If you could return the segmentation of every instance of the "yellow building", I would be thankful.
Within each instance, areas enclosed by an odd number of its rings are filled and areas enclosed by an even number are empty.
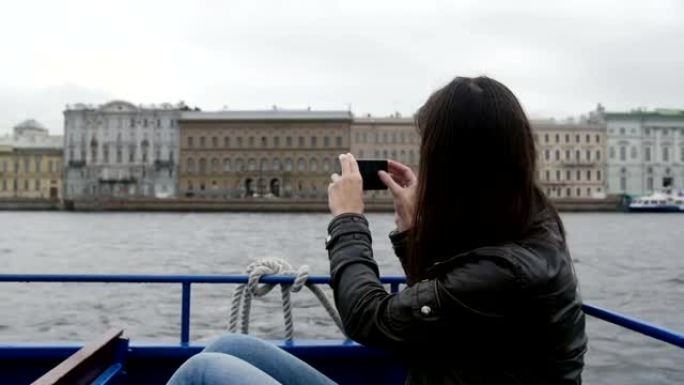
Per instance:
[[[337,170],[338,154],[350,151],[349,130],[352,118],[348,111],[269,110],[253,111],[184,112],[179,122],[180,132],[180,159],[179,190],[184,197],[223,199],[240,198],[262,198],[325,199],[331,173]]]
[[[0,138],[0,199],[31,199],[60,200],[62,195],[62,160],[61,137],[49,136],[46,129],[33,120],[28,120],[14,127],[14,135]]]

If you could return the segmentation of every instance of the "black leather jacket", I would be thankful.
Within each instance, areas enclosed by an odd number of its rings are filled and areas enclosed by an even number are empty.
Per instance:
[[[532,235],[525,240],[500,246],[478,248],[433,265],[430,270],[433,279],[424,280],[390,295],[379,282],[377,265],[374,260],[368,223],[363,215],[343,214],[333,219],[329,226],[326,246],[329,252],[332,283],[336,305],[349,337],[362,344],[386,348],[398,352],[406,361],[408,372],[407,384],[580,384],[586,347],[585,322],[571,258],[556,222],[547,213],[539,216]],[[396,254],[402,262],[406,252],[405,234],[390,234]]]

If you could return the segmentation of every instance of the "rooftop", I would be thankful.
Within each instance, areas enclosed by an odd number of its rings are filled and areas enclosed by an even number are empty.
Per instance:
[[[606,112],[605,116],[609,118],[612,117],[651,117],[674,118],[679,118],[684,119],[684,109],[677,109],[657,108],[652,110],[644,109],[635,109],[628,111],[622,111]]]
[[[327,120],[332,120],[351,121],[353,116],[350,111],[340,110],[321,110],[317,111],[311,110],[292,110],[275,109],[271,110],[244,110],[203,112],[193,111],[186,111],[181,114],[181,120],[190,121],[251,121],[270,120],[274,121],[291,120],[310,120],[314,121]]]

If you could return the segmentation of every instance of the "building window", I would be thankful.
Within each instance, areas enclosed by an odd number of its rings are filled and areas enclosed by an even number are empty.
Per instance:
[[[571,188],[566,188],[566,195],[567,197],[571,197]]]
[[[303,158],[299,158],[297,162],[297,171],[300,172],[305,172],[306,170],[306,163],[304,159]]]
[[[324,139],[324,147],[329,147],[330,145],[330,138],[327,136],[325,136]],[[356,133],[357,143],[359,142],[359,134],[358,132]]]
[[[576,196],[579,197],[581,196],[581,190],[578,186],[576,189]]]
[[[571,172],[570,170],[566,170],[566,179],[567,181],[571,181]]]
[[[206,139],[203,135],[202,137],[200,137],[199,147],[201,148],[205,148],[206,144]]]
[[[245,171],[245,167],[244,162],[242,158],[237,158],[235,161],[235,171],[238,172],[243,172]]]
[[[580,170],[576,170],[576,179],[577,181],[581,181],[581,172]]]
[[[254,138],[255,137],[251,136],[249,137],[248,138],[248,147],[253,148],[254,146]]]
[[[218,146],[218,138],[214,136],[214,138],[213,136],[211,140],[212,142],[212,146],[213,148],[217,148]]]
[[[231,144],[231,141],[229,136],[225,136],[227,137],[224,137],[224,146],[225,148],[229,148]]]
[[[199,173],[203,175],[204,174],[206,174],[207,170],[207,162],[205,158],[200,158],[199,161]]]
[[[559,143],[560,142],[560,138],[559,134],[555,134],[555,143]]]
[[[609,155],[610,159],[614,159],[615,157],[615,148],[611,146],[609,149]]]
[[[591,170],[587,170],[586,173],[586,177],[587,181],[591,181]]]
[[[600,136],[601,135],[597,134],[595,136],[595,142],[598,143],[600,142]]]
[[[317,138],[316,136],[312,136],[310,139],[310,143],[311,147],[316,147],[317,145]]]
[[[317,172],[318,170],[318,163],[316,159],[315,158],[311,158],[309,162],[309,170],[312,172]]]
[[[647,177],[647,182],[646,180],[647,185],[646,187],[647,191],[653,191],[653,178],[654,177],[651,176]]]
[[[274,147],[276,147],[276,148],[280,146],[280,138],[281,137],[277,136],[273,138],[274,142]]]
[[[651,148],[649,147],[645,147],[644,159],[646,162],[650,162],[651,160]]]
[[[638,151],[636,147],[637,146],[632,146],[631,151],[631,157],[632,159],[636,159],[638,155]]]
[[[288,136],[286,138],[286,147],[292,147],[292,137]]]
[[[237,137],[237,145],[238,147],[242,147],[243,145],[243,138],[241,137]]]
[[[281,166],[280,162],[278,158],[274,158],[272,161],[272,169],[275,171],[279,171],[281,170]]]
[[[570,150],[566,150],[565,153],[565,158],[566,160],[570,160],[571,158],[570,154]]]
[[[599,161],[601,160],[601,154],[600,150],[596,150],[596,160]]]
[[[248,160],[247,167],[248,171],[256,171],[257,167],[256,160],[252,158]]]
[[[545,170],[545,179],[546,181],[550,181],[550,172],[549,170]]]
[[[586,138],[586,143],[590,143],[590,134],[586,134],[585,140]]]
[[[646,136],[650,136],[651,133],[650,128],[644,128],[644,132]]]
[[[560,170],[556,170],[556,181],[561,181],[561,172]]]
[[[229,173],[231,170],[231,162],[229,158],[225,158],[223,162],[223,169],[224,173]]]
[[[330,170],[330,161],[328,158],[324,158],[322,163],[322,167],[324,172],[329,172]]]
[[[267,137],[263,136],[261,138],[261,147],[267,147]]]
[[[123,154],[122,148],[119,146],[117,146],[116,155],[116,160],[117,164],[121,164],[122,162]]]
[[[548,149],[544,151],[544,156],[546,161],[549,161],[550,159],[550,152]]]
[[[601,179],[601,170],[596,170],[596,177],[597,181],[600,181]]]
[[[291,158],[286,158],[284,163],[284,167],[286,172],[290,172],[293,171],[293,162]]]
[[[625,161],[626,159],[626,147],[624,146],[620,146],[620,161]]]
[[[211,172],[214,173],[219,173],[220,169],[219,160],[216,158],[212,158],[211,163]]]
[[[590,150],[586,150],[586,159],[587,161],[591,161],[591,152]]]
[[[579,162],[581,158],[581,154],[580,150],[576,150],[575,155],[576,161]]]
[[[576,143],[580,143],[580,135],[578,134],[576,134],[575,141]]]
[[[190,136],[187,139],[187,143],[189,148],[192,148],[194,144],[194,138]]]
[[[565,142],[568,143],[570,142],[570,135],[566,133],[565,136]]]
[[[669,162],[669,147],[663,147],[662,150],[662,156],[663,162]]]
[[[620,135],[625,135],[625,129],[624,127],[620,127],[620,131],[619,129]]]
[[[135,161],[135,155],[136,149],[134,146],[130,146],[129,149],[129,163],[134,163]]]
[[[298,147],[304,147],[304,138],[303,136],[299,136],[298,139]]]
[[[547,143],[549,142],[549,136],[547,132],[544,136],[544,142]]]
[[[260,170],[263,171],[268,171],[269,169],[269,164],[268,159],[264,158],[263,157],[260,161]]]
[[[558,161],[560,160],[560,152],[561,151],[557,150],[555,152],[555,160]]]

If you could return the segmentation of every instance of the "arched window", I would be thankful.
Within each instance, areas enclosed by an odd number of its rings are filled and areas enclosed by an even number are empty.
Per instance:
[[[220,170],[219,160],[217,158],[213,158],[211,161],[211,172],[214,173],[218,173]]]
[[[305,172],[306,170],[306,161],[303,159],[305,158],[299,158],[297,162],[297,171],[300,172]]]
[[[309,170],[312,172],[317,172],[318,170],[318,162],[315,158],[311,158],[309,162]]]
[[[263,157],[260,161],[260,169],[261,171],[265,171],[269,170],[269,164],[268,159],[264,158]]]
[[[231,171],[231,162],[229,158],[225,158],[223,164],[223,169],[225,173],[227,173]]]
[[[279,171],[281,170],[281,166],[280,161],[278,158],[274,158],[272,161],[272,169],[275,171]]]
[[[254,158],[250,158],[248,161],[247,166],[248,171],[256,171],[257,167],[257,164],[255,159]]]
[[[324,172],[329,172],[330,170],[330,161],[327,157],[323,159],[322,164],[322,168]]]
[[[200,158],[199,163],[199,173],[201,174],[205,174],[207,171],[207,162],[205,158]]]
[[[186,172],[190,173],[194,173],[195,171],[195,162],[193,158],[188,158],[186,162]]]
[[[244,162],[242,158],[237,158],[235,161],[235,171],[239,172],[243,172],[245,171],[245,167]]]
[[[286,158],[284,162],[284,167],[285,171],[289,172],[293,171],[293,162],[291,158]]]

